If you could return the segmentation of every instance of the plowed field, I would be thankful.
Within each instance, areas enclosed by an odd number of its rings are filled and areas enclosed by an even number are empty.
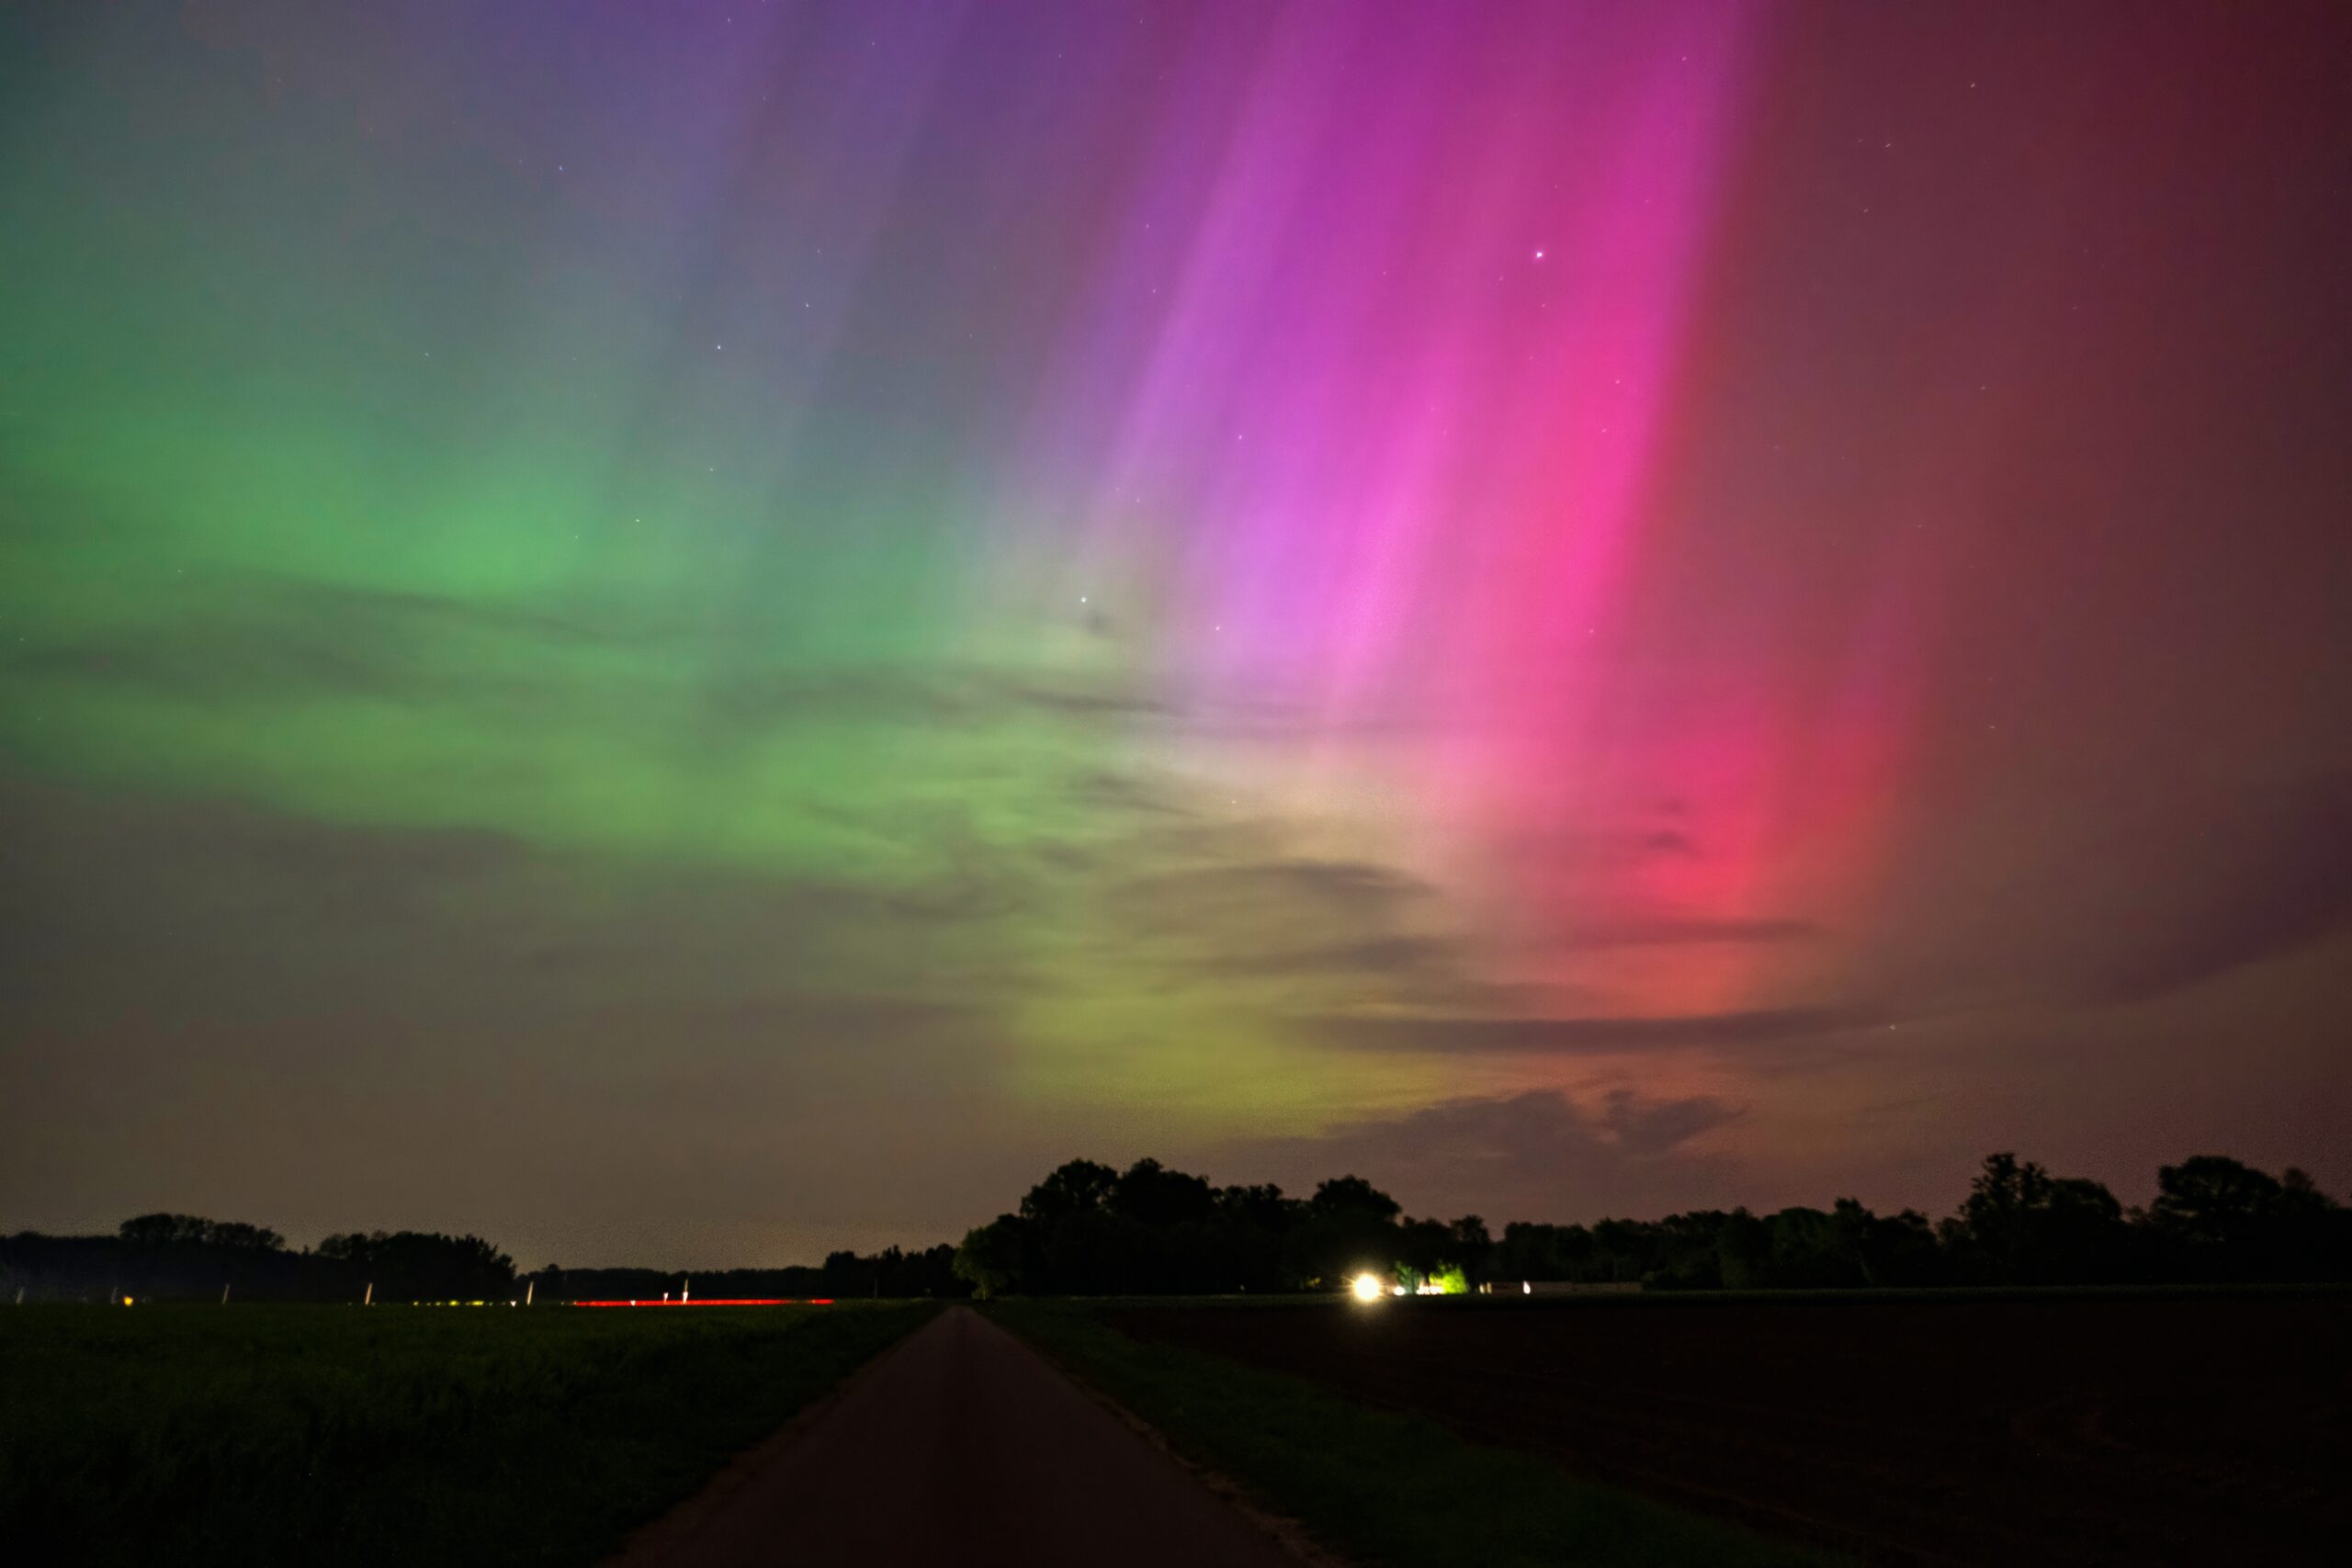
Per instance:
[[[1370,1404],[1436,1416],[1473,1438],[1540,1452],[1577,1472],[1883,1562],[1978,1564],[2333,1562],[2352,1527],[2352,1295],[1897,1300],[1859,1299],[1340,1303],[1288,1310],[1193,1306],[1117,1309],[1106,1314],[1121,1329],[1296,1373]]]

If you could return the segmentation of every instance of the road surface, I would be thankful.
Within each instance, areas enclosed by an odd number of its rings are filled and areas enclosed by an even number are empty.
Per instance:
[[[1298,1568],[1296,1560],[1160,1450],[1105,1411],[1033,1352],[969,1308],[952,1307],[888,1353],[797,1432],[638,1536],[611,1564],[616,1568],[729,1568],[791,1563],[1023,1564],[1024,1568]]]

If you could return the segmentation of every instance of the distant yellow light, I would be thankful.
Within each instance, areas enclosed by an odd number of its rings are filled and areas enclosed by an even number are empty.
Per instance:
[[[1383,1284],[1377,1277],[1368,1272],[1356,1276],[1351,1282],[1351,1291],[1356,1299],[1366,1302],[1377,1301],[1384,1293]]]

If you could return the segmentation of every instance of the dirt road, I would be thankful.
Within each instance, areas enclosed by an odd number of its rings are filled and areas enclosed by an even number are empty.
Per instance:
[[[1030,1350],[967,1308],[951,1308],[883,1358],[797,1432],[756,1455],[637,1539],[612,1562],[619,1568],[714,1568],[802,1562],[1022,1564],[1031,1568],[1119,1563],[1120,1568],[1296,1568],[1295,1560],[1151,1444],[1113,1417]]]

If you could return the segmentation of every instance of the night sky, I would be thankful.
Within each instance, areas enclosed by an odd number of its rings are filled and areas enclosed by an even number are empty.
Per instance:
[[[1363,1174],[1419,1212],[1566,1221],[1742,1202],[1951,1206],[1982,1155],[2008,1147],[2144,1201],[2157,1164],[2205,1150],[2352,1176],[2352,8],[2342,5],[693,3],[34,3],[0,6],[0,1230],[99,1228],[163,1207],[280,1227],[480,1230],[524,1263],[769,1263],[961,1235],[1062,1158],[1159,1156],[1228,1181]]]

